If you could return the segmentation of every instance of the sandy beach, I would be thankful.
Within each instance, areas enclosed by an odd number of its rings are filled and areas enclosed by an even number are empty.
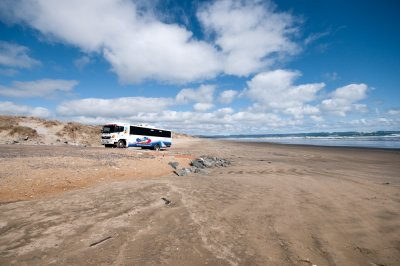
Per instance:
[[[108,149],[92,147],[71,147],[43,145],[0,145],[0,265],[400,265],[400,150],[319,147],[257,143],[245,143],[192,139],[176,140],[171,150],[156,152],[137,149]],[[230,160],[231,166],[210,169],[209,175],[194,174],[179,176],[174,174],[168,162],[179,162],[179,167],[187,167],[191,160],[201,155],[209,155]],[[169,200],[169,205],[162,198]]]

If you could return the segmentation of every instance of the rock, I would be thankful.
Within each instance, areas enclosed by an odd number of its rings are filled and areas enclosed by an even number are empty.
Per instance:
[[[191,165],[197,168],[205,168],[204,162],[202,158],[198,158],[200,159],[196,159],[191,162]]]
[[[23,140],[26,141],[29,139],[29,136],[25,136]]]
[[[183,168],[183,170],[187,172],[188,175],[190,173],[194,170],[192,168]]]
[[[179,176],[185,176],[190,173],[191,173],[191,169],[189,168],[185,168],[178,170],[174,171],[176,175],[177,174]]]
[[[171,201],[164,197],[160,198],[164,201],[165,205],[169,205],[171,202]]]
[[[201,168],[196,168],[194,171],[194,173],[203,174],[204,175],[208,175],[209,173],[210,172],[206,170]]]
[[[174,169],[177,169],[177,166],[180,164],[177,162],[171,162],[167,163]]]
[[[225,167],[229,165],[230,165],[230,161],[226,160],[227,159],[222,159],[215,157],[205,156],[201,156],[200,158],[202,162],[202,163],[206,168],[221,167]]]
[[[14,140],[13,139],[12,144],[18,144],[20,142],[18,140]]]
[[[205,158],[203,159],[204,165],[204,166],[208,168],[212,168],[215,164],[213,160],[209,158]]]
[[[176,169],[175,173],[179,176],[184,176],[190,173],[195,173],[199,174],[208,175],[209,171],[205,169],[207,168],[222,167],[226,167],[230,165],[231,163],[229,160],[217,158],[218,157],[205,156],[201,156],[190,163],[191,167],[189,168],[185,168],[178,170],[177,169],[173,162],[168,163],[175,169]]]
[[[220,159],[220,166],[222,167],[226,167],[230,165],[232,163],[228,160],[224,159]]]
[[[68,141],[66,140],[65,139],[64,144],[68,144]]]

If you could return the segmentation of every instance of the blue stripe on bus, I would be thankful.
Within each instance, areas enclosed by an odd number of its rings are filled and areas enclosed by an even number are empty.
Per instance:
[[[161,146],[159,147],[163,147],[162,143],[164,143],[165,146],[171,146],[171,142],[165,142],[160,141],[156,142],[152,142],[149,144],[132,143],[127,146],[130,147],[153,147],[158,144],[159,145]]]

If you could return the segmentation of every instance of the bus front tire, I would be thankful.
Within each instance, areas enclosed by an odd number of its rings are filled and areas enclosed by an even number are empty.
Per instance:
[[[125,148],[126,146],[125,141],[121,140],[119,140],[117,144],[117,147],[120,148]]]

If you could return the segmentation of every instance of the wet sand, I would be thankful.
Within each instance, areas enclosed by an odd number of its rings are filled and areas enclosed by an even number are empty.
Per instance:
[[[163,168],[158,175],[147,179],[145,175],[132,178],[115,179],[111,178],[99,183],[92,182],[87,187],[22,201],[0,204],[0,265],[358,265],[400,265],[400,150],[391,150],[295,146],[260,143],[237,143],[218,141],[192,140],[182,140],[177,142],[171,150],[161,152],[169,160],[155,161],[158,155],[147,165],[147,169]],[[178,177],[164,167],[167,161],[183,155],[189,156],[211,155],[231,160],[233,166],[213,169],[209,175],[193,175]],[[112,150],[113,153],[134,154],[141,150]],[[92,172],[82,171],[82,176],[90,178]],[[5,167],[9,161],[3,158],[1,162]],[[162,198],[172,201],[167,206]],[[96,153],[105,151],[89,148]],[[82,159],[88,159],[84,152]],[[132,165],[138,162],[132,159]]]

